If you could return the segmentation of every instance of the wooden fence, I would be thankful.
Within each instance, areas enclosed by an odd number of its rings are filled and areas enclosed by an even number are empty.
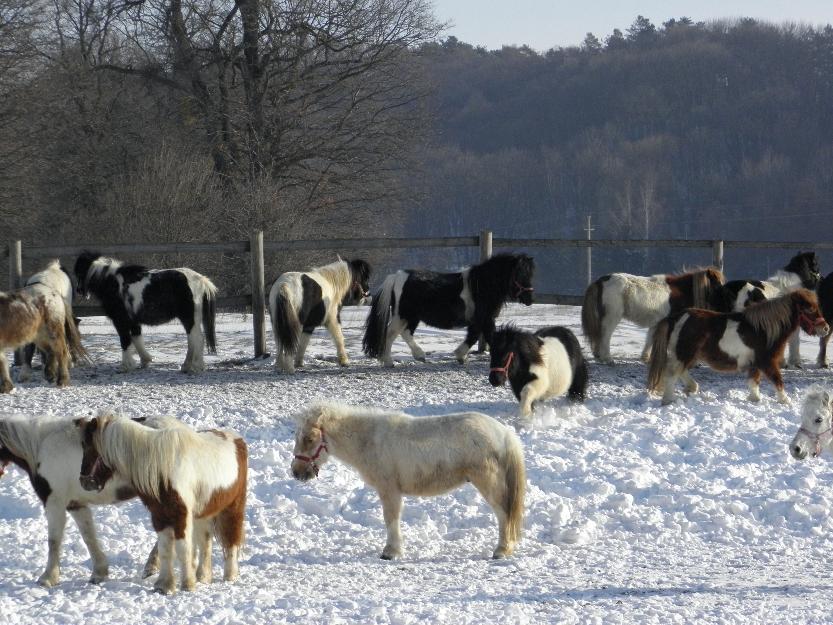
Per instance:
[[[698,240],[536,239],[504,238],[494,237],[491,231],[483,229],[478,236],[458,237],[420,238],[327,239],[288,241],[264,241],[262,230],[253,233],[249,241],[194,243],[134,244],[51,246],[23,246],[21,241],[11,241],[5,253],[9,260],[9,289],[13,290],[23,285],[23,260],[42,260],[48,258],[76,256],[85,249],[95,249],[103,254],[114,256],[157,253],[212,254],[222,253],[248,256],[251,272],[251,294],[219,297],[217,304],[220,308],[239,310],[250,309],[252,313],[255,357],[262,357],[266,352],[265,312],[266,305],[264,257],[266,253],[305,250],[351,250],[423,248],[448,248],[479,247],[481,261],[491,257],[493,248],[588,248],[588,285],[592,278],[589,271],[592,248],[691,248],[711,250],[711,263],[720,269],[724,270],[724,249],[729,248],[833,250],[833,242],[769,242]],[[535,302],[575,305],[581,305],[582,296],[561,294],[536,294]],[[79,316],[103,314],[97,306],[79,305],[74,310]]]

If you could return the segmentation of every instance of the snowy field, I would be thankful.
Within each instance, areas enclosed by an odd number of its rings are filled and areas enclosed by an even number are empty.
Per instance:
[[[488,559],[496,542],[495,517],[471,485],[434,499],[406,498],[403,515],[404,558],[390,563],[377,558],[386,539],[378,499],[349,468],[332,459],[317,479],[304,484],[291,479],[293,413],[317,397],[401,409],[418,416],[476,409],[517,427],[516,402],[509,389],[489,386],[487,356],[475,354],[464,368],[450,358],[463,333],[420,328],[416,336],[428,353],[428,363],[414,363],[402,342],[395,344],[396,369],[386,370],[359,355],[364,309],[348,309],[343,316],[351,367],[338,368],[329,336],[317,332],[309,348],[306,368],[293,377],[275,374],[271,360],[252,361],[251,322],[237,314],[218,319],[218,356],[207,356],[208,372],[195,378],[177,372],[185,350],[185,336],[175,324],[148,330],[146,345],[156,359],[146,371],[118,374],[119,342],[106,319],[85,319],[81,330],[98,367],[72,370],[72,386],[61,391],[38,380],[0,398],[0,412],[77,416],[111,408],[130,416],[172,414],[197,427],[230,426],[244,435],[251,450],[246,542],[238,583],[199,585],[196,591],[165,597],[152,593],[152,580],[142,580],[139,573],[154,539],[146,513],[138,501],[95,509],[102,545],[111,560],[110,579],[99,586],[87,584],[91,562],[77,530],[70,520],[62,554],[62,584],[48,591],[35,584],[46,560],[46,523],[26,475],[12,466],[0,483],[0,620],[5,625],[24,623],[202,624],[469,623],[830,623],[833,618],[832,522],[833,464],[828,456],[798,464],[787,454],[803,392],[813,382],[828,382],[830,374],[815,368],[816,340],[803,337],[804,370],[784,372],[792,407],[776,404],[771,384],[762,383],[763,402],[748,404],[744,377],[694,369],[702,393],[664,408],[644,390],[646,367],[637,360],[644,332],[625,324],[614,338],[615,368],[592,364],[588,401],[578,407],[556,399],[538,408],[532,429],[520,430],[529,478],[524,535],[514,557],[499,562]],[[537,305],[531,308],[512,305],[503,314],[527,329],[562,323],[580,335],[578,308]],[[215,553],[215,579],[221,580],[221,554]]]

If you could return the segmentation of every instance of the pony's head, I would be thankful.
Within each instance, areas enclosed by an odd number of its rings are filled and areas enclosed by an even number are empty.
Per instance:
[[[90,269],[95,261],[101,257],[99,253],[86,250],[80,254],[76,260],[73,271],[76,279],[76,292],[81,297],[89,297],[89,286],[88,281]]]
[[[512,374],[522,367],[522,363],[540,363],[539,349],[542,343],[538,337],[531,333],[520,330],[511,323],[507,323],[494,331],[489,343],[490,349],[490,364],[489,381],[492,386],[502,386]]]
[[[823,316],[818,304],[817,297],[814,292],[802,288],[790,293],[790,297],[795,308],[798,314],[798,320],[801,327],[809,336],[817,335],[823,337],[830,333],[830,328]]]
[[[525,254],[514,254],[515,262],[515,267],[513,276],[512,293],[512,298],[527,306],[533,305],[533,290],[532,283],[535,267],[533,258]]]
[[[801,426],[789,446],[790,453],[796,460],[804,460],[809,454],[813,457],[818,456],[824,447],[833,442],[833,401],[829,392],[817,386],[811,388],[806,395],[802,407]]]
[[[369,283],[371,272],[371,267],[367,261],[360,259],[348,260],[351,276],[351,286],[343,303],[347,305],[351,304],[360,303],[369,296]]]
[[[321,421],[326,410],[325,406],[314,405],[298,416],[291,469],[293,477],[301,481],[307,481],[318,475],[320,468],[329,459],[329,451],[327,438]]]
[[[786,271],[794,273],[801,278],[803,287],[808,289],[815,290],[821,278],[819,263],[815,252],[798,252],[783,269]]]
[[[98,417],[91,418],[80,418],[73,421],[81,433],[82,461],[79,478],[81,484],[84,489],[90,491],[101,491],[107,482],[113,475],[112,469],[105,464],[101,457],[95,444],[95,434],[99,431],[101,424]]]

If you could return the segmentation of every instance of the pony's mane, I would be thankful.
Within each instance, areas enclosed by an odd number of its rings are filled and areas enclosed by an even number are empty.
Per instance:
[[[1,415],[0,420],[0,443],[25,461],[33,472],[37,467],[37,459],[42,441],[51,433],[68,427],[72,423],[58,417],[42,416],[34,418],[30,416],[16,415]]]
[[[820,385],[816,384],[809,388],[805,394],[802,406],[802,419],[809,417],[817,417],[820,409],[825,409],[829,412],[831,411],[830,400],[832,394]]]
[[[771,346],[779,336],[792,325],[793,308],[792,301],[792,293],[783,296],[754,304],[746,308],[742,313],[744,317],[756,331],[764,333],[767,340],[767,346]]]
[[[672,281],[677,281],[690,279],[692,287],[692,306],[696,308],[709,308],[709,298],[712,281],[716,281],[721,285],[725,284],[725,276],[720,270],[712,266],[702,267],[684,268],[681,273],[673,274],[669,274],[666,278]]]
[[[497,354],[497,349],[504,346],[509,350],[517,351],[529,360],[531,364],[542,364],[543,361],[541,357],[539,348],[541,339],[532,332],[526,331],[519,328],[512,322],[509,322],[496,329],[492,336],[492,341],[490,346],[494,348]]]
[[[398,411],[394,411],[376,407],[361,406],[344,404],[339,402],[322,400],[313,402],[294,416],[295,425],[299,428],[306,429],[310,427],[318,427],[339,420],[356,416],[378,416],[394,414],[405,414]]]
[[[339,302],[352,285],[352,276],[349,264],[345,261],[339,258],[338,260],[332,263],[312,269],[311,272],[316,272],[323,276],[333,287],[337,295]]]
[[[100,443],[96,446],[105,464],[126,478],[140,491],[158,499],[162,487],[170,484],[172,473],[183,450],[190,444],[199,444],[200,440],[197,433],[187,427],[165,427],[161,429],[154,429],[135,422],[129,418],[112,415],[98,416],[99,426],[94,435]]]
[[[468,278],[472,293],[491,312],[496,312],[503,304],[511,299],[513,281],[523,284],[530,283],[534,272],[534,260],[526,254],[516,254],[502,253],[493,256],[485,261],[470,268]]]

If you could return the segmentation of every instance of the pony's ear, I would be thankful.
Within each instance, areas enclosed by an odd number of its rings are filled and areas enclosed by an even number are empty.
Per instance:
[[[85,417],[80,417],[82,418],[77,418],[72,421],[75,427],[80,428],[84,428],[86,424],[87,420]]]

